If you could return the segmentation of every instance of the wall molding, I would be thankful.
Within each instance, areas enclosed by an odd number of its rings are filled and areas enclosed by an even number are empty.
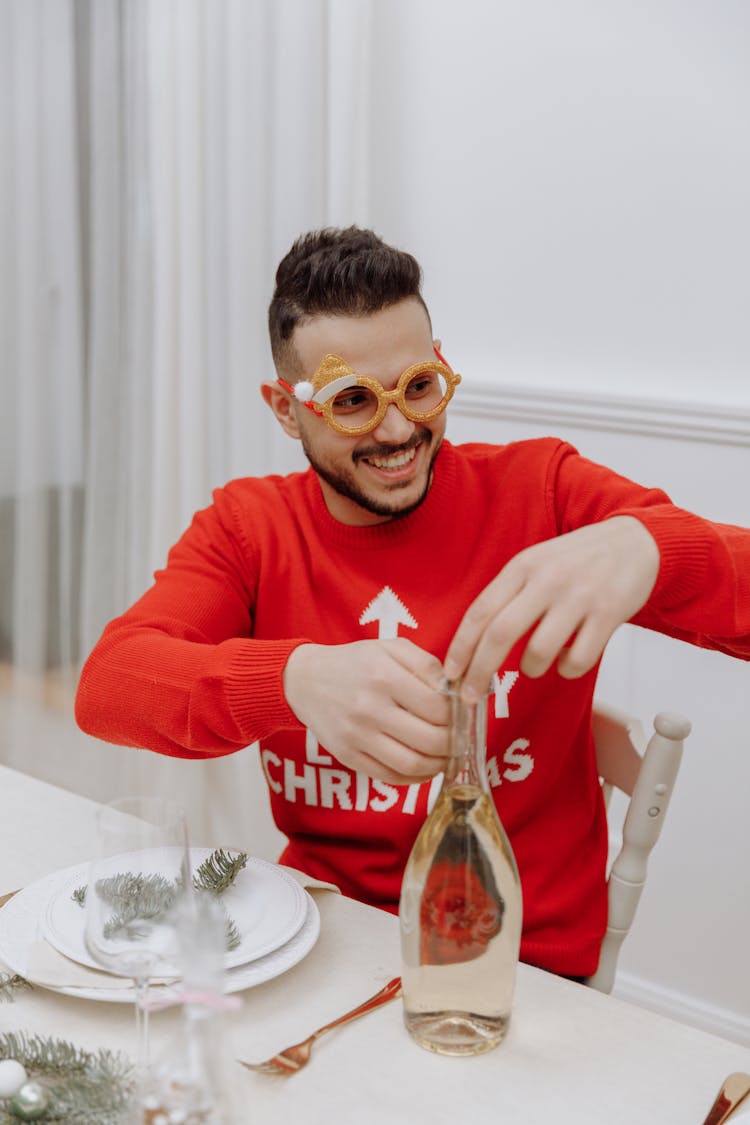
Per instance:
[[[750,447],[750,410],[745,408],[664,401],[636,395],[622,396],[604,395],[582,391],[557,391],[541,388],[522,388],[504,385],[464,383],[450,405],[451,414],[461,417],[507,420],[547,425],[557,429],[574,426],[601,431],[638,434],[662,439]]]
[[[735,1011],[702,1002],[691,996],[656,985],[652,982],[628,973],[617,972],[613,995],[620,999],[633,1003],[679,1022],[722,1037],[744,1046],[750,1047],[750,1019]]]

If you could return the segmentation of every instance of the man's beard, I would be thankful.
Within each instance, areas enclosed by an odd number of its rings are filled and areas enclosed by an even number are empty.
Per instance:
[[[408,515],[421,505],[428,493],[432,478],[432,470],[442,439],[438,440],[431,454],[422,492],[417,499],[406,506],[401,507],[382,499],[373,498],[360,488],[349,472],[327,467],[318,460],[303,433],[301,439],[303,450],[313,470],[338,494],[352,501],[367,512],[379,516],[397,518]],[[360,460],[372,456],[385,456],[407,451],[422,442],[428,444],[433,442],[434,434],[428,430],[424,430],[409,441],[398,446],[388,447],[377,446],[357,454],[355,459]],[[414,482],[409,481],[402,484],[395,482],[391,489],[396,493]]]

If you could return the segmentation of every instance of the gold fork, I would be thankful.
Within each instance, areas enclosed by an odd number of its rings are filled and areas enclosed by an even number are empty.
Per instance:
[[[330,1030],[358,1018],[401,995],[401,979],[397,976],[374,995],[350,1011],[316,1030],[307,1038],[298,1044],[288,1047],[264,1062],[257,1064],[236,1060],[243,1066],[250,1070],[271,1074],[289,1076],[306,1066],[309,1061],[313,1045],[317,1039]]]
[[[733,1115],[734,1111],[750,1094],[750,1074],[739,1072],[734,1072],[727,1077],[720,1090],[703,1125],[722,1125]]]

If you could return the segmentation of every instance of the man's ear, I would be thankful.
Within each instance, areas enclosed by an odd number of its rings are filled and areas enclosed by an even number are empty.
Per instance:
[[[277,383],[263,382],[260,389],[263,399],[270,408],[287,435],[295,439],[300,439],[300,432],[297,420],[297,407],[289,393]]]

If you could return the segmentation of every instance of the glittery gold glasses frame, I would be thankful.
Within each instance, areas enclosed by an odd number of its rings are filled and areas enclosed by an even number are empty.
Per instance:
[[[409,367],[400,375],[396,388],[387,392],[379,381],[369,376],[357,374],[341,357],[333,354],[326,355],[311,380],[290,384],[279,376],[277,382],[306,407],[325,420],[332,429],[347,436],[358,436],[373,431],[381,422],[390,404],[395,404],[403,415],[411,421],[428,421],[438,416],[444,411],[461,379],[445,362],[439,351],[434,348],[438,361],[423,361]],[[334,413],[338,395],[355,386],[369,391],[375,396],[376,404],[374,412],[365,423],[355,426],[344,425]],[[407,400],[406,393],[411,382],[422,373],[435,373],[445,382],[445,390],[439,402],[428,410],[415,409]]]

